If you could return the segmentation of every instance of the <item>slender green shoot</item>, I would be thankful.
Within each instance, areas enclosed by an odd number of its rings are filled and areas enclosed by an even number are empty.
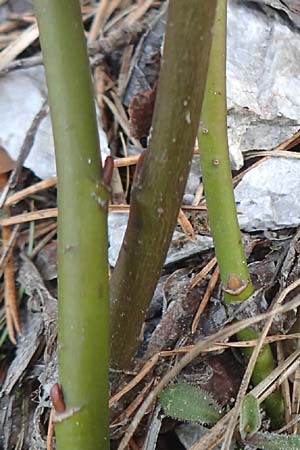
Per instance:
[[[218,0],[214,36],[211,49],[206,88],[202,109],[200,127],[198,137],[201,155],[201,166],[210,225],[215,247],[225,299],[228,304],[245,300],[252,294],[253,289],[244,253],[235,205],[229,157],[227,136],[226,79],[226,1]],[[275,367],[270,346],[264,346],[259,356],[253,373],[252,382],[256,384],[263,380]],[[265,406],[274,426],[282,422],[283,415],[283,403],[281,395],[276,391],[265,402]],[[239,339],[244,340],[257,338],[257,334],[254,330],[247,328],[238,334]]]

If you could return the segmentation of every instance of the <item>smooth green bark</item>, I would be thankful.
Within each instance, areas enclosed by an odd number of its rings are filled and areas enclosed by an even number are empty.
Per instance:
[[[99,144],[92,85],[81,18],[79,0],[35,0],[35,6],[39,27],[48,88],[55,145],[58,179],[58,287],[59,307],[58,332],[59,376],[69,417],[56,424],[55,428],[58,450],[103,450],[109,448],[108,435],[108,317],[107,209],[108,194],[106,188],[100,183],[101,171]]]
[[[138,346],[138,340],[145,313],[151,299],[164,262],[178,214],[193,152],[204,91],[208,59],[215,13],[216,0],[191,0],[187,2],[180,0],[172,0],[169,4],[169,11],[163,57],[153,121],[153,130],[148,152],[144,159],[142,166],[138,167],[132,195],[129,221],[121,251],[110,283],[112,330],[112,362],[114,366],[121,368],[127,367]]]
[[[215,30],[210,59],[205,94],[202,108],[200,126],[198,137],[200,147],[201,167],[205,188],[205,196],[209,211],[209,222],[214,241],[216,254],[223,286],[229,291],[241,288],[241,292],[234,295],[225,292],[225,298],[229,301],[238,301],[246,299],[253,291],[243,248],[234,199],[227,139],[226,79],[225,75],[226,55],[226,0],[219,0],[215,26]]]
[[[209,217],[209,221],[215,247],[225,299],[228,304],[233,302],[246,300],[252,293],[253,289],[245,258],[237,216],[233,190],[227,136],[226,79],[226,0],[218,0],[214,37],[211,49],[205,94],[202,109],[200,127],[198,138],[200,147],[201,167],[205,190],[205,194]],[[252,382],[256,384],[263,380],[275,367],[270,346],[264,346],[257,360],[253,373]],[[280,393],[276,392],[269,397],[265,402],[266,409],[274,425],[278,425],[283,418],[283,403]],[[251,329],[246,329],[238,334],[239,339],[244,340],[257,338],[257,333]]]

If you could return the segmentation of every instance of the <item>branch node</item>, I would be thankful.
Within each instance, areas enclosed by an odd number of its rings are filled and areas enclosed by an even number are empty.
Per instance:
[[[238,275],[234,274],[230,274],[228,277],[226,286],[223,286],[223,291],[231,295],[236,296],[242,293],[248,285],[249,281],[250,280],[244,280],[240,279]]]
[[[79,407],[69,407],[71,408],[66,408],[64,412],[60,413],[57,413],[55,410],[53,416],[53,420],[56,424],[58,422],[60,423],[67,419],[71,417],[76,413],[80,411],[82,409]]]
[[[114,167],[114,161],[113,157],[109,156],[105,159],[102,177],[102,182],[105,187],[110,188]]]
[[[51,400],[55,411],[57,413],[63,413],[66,409],[66,405],[65,405],[63,393],[61,387],[58,383],[55,383],[52,387],[50,393]]]
[[[61,422],[72,416],[81,409],[78,407],[72,407],[66,408],[63,392],[61,386],[57,383],[55,383],[52,387],[50,393],[51,400],[52,400],[54,414],[53,412],[53,421],[56,422]]]

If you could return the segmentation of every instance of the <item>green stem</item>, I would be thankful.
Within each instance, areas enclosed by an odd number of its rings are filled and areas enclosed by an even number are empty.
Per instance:
[[[219,265],[221,278],[223,285],[229,292],[224,294],[227,302],[245,300],[253,291],[244,253],[234,199],[227,139],[226,79],[225,75],[226,53],[225,43],[226,29],[226,1],[222,0],[218,2],[218,13],[216,18],[215,29],[210,58],[206,88],[202,109],[199,134],[198,138],[201,152],[201,163],[202,175],[204,180],[206,201],[209,209],[209,222],[215,245],[215,250]]]
[[[146,310],[152,297],[171,240],[187,178],[197,131],[206,77],[208,58],[212,35],[211,31],[214,20],[216,0],[191,0],[187,2],[180,0],[172,0],[169,4],[169,10],[163,58],[154,113],[152,137],[143,164],[138,167],[136,179],[132,195],[130,216],[122,248],[111,281],[112,359],[113,365],[123,369],[128,365],[138,346],[140,333]],[[126,336],[126,346],[124,346],[124,336]]]
[[[62,387],[65,401],[67,418],[56,424],[57,450],[103,450],[109,448],[108,433],[108,277],[107,250],[107,210],[108,192],[100,180],[102,170],[100,162],[99,142],[91,78],[81,17],[79,0],[35,0],[35,6],[39,27],[48,88],[55,145],[58,179],[58,205],[59,211],[58,226],[59,312],[58,325],[59,381]]]
[[[205,190],[205,194],[209,217],[209,221],[215,247],[225,299],[228,304],[238,301],[246,300],[252,293],[253,289],[244,253],[237,216],[232,183],[227,137],[226,78],[226,1],[218,0],[214,37],[211,49],[206,88],[202,109],[200,127],[198,138],[201,152],[201,167]],[[274,363],[270,346],[264,346],[258,358],[253,374],[252,381],[256,384],[266,377],[274,368]],[[283,405],[281,395],[277,392],[264,401],[267,411],[274,423],[278,424],[278,418],[282,419]],[[238,334],[239,339],[257,338],[257,333],[253,330],[247,329]]]

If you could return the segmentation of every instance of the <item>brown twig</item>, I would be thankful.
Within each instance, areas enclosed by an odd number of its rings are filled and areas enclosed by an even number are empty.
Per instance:
[[[196,206],[197,204],[198,206],[203,196],[204,188],[204,186],[202,182],[201,182],[198,187],[193,200],[192,205]]]
[[[191,223],[186,216],[182,209],[181,210],[180,208],[179,213],[177,220],[178,224],[181,226],[182,230],[190,240],[194,241],[196,240],[195,233],[195,232]]]
[[[181,209],[184,211],[205,211],[207,210],[206,206],[202,205],[197,206],[189,205],[181,205]],[[110,205],[109,208],[111,212],[129,212],[130,208],[130,205]],[[0,223],[1,225],[1,220]]]
[[[88,42],[92,42],[100,35],[102,35],[102,26],[104,22],[106,19],[109,5],[110,1],[108,0],[102,0],[98,5],[95,17],[94,17],[90,31],[89,36]]]
[[[110,428],[117,426],[125,420],[123,419],[129,419],[144,399],[146,394],[150,389],[153,385],[154,379],[153,379],[148,383],[146,384],[142,390],[136,397],[128,406],[113,422],[110,426]]]
[[[300,420],[300,415],[297,415],[289,422],[277,431],[277,433],[282,433],[288,430],[289,430],[296,425],[298,425]]]
[[[289,138],[284,141],[272,149],[271,151],[286,151],[300,143],[300,131],[298,131],[292,135],[293,136]],[[270,156],[265,156],[237,175],[233,178],[233,184],[235,185],[242,179],[244,175],[262,163],[270,159]]]
[[[5,206],[8,206],[16,203],[36,193],[51,187],[55,186],[57,183],[57,177],[52,177],[44,180],[26,188],[17,192],[16,192],[8,197],[5,202]]]
[[[133,438],[131,438],[129,442],[129,444],[132,450],[140,450]]]
[[[6,320],[9,336],[12,343],[16,345],[15,333],[14,328],[17,331],[18,335],[21,335],[21,330],[17,306],[14,269],[14,264],[13,260],[12,247],[10,247],[4,269],[4,299],[6,316]],[[11,231],[9,227],[2,227],[2,233],[3,247],[5,248],[10,239]]]
[[[297,152],[289,151],[269,150],[265,150],[267,151],[260,150],[262,151],[250,151],[246,152],[244,159],[247,160],[254,158],[265,156],[272,157],[277,157],[295,159],[300,159],[300,154]]]
[[[299,414],[300,398],[300,369],[298,365],[294,375],[293,389],[291,407],[291,411],[293,416],[297,414]],[[298,425],[295,424],[293,430],[294,433],[297,433],[298,429]],[[300,346],[297,347],[300,348]]]
[[[96,13],[90,30],[88,42],[93,42],[98,36],[102,37],[103,33],[104,25],[108,19],[119,6],[122,0],[102,0],[98,5]]]
[[[154,355],[143,367],[139,372],[127,385],[114,395],[110,398],[109,405],[111,407],[117,402],[125,395],[133,389],[136,385],[140,383],[143,378],[153,369],[158,362],[160,358],[169,357],[173,357],[173,356],[187,353],[191,351],[195,348],[195,345],[187,345],[173,350],[161,351]],[[213,352],[224,349],[229,348],[239,348],[254,347],[258,344],[258,339],[246,341],[226,342],[217,342],[204,349],[203,352]],[[273,343],[278,341],[294,339],[300,337],[300,333],[297,333],[289,335],[282,335],[266,336],[264,343],[267,344]]]
[[[102,63],[106,56],[114,52],[115,50],[123,48],[135,43],[142,34],[148,29],[151,18],[147,17],[145,20],[126,25],[111,32],[108,37],[95,41],[88,46],[89,53],[92,58],[90,60],[92,67]],[[10,71],[32,67],[43,63],[42,54],[36,56],[24,59],[13,61],[9,63],[3,68],[0,71],[2,73],[6,73]]]
[[[48,426],[47,435],[47,445],[46,449],[49,450],[53,450],[53,444],[54,428],[54,424],[53,420],[54,410],[52,407],[51,409]]]
[[[9,238],[5,246],[3,245],[4,248],[3,249],[0,260],[0,272],[6,263],[14,246],[17,239],[18,233],[20,226],[18,225],[16,225],[13,230],[10,234]]]
[[[49,208],[21,214],[2,219],[0,221],[0,226],[9,226],[33,221],[38,220],[43,220],[51,218],[56,218],[58,214],[58,208]],[[130,208],[130,205],[109,205],[110,212],[129,212]],[[206,210],[206,207],[202,206],[183,205],[180,207],[184,210],[188,210],[195,211]]]
[[[156,364],[159,358],[160,354],[157,354],[150,358],[150,359],[144,366],[136,376],[120,391],[114,395],[113,396],[109,401],[109,407],[110,407],[115,403],[121,399],[125,394],[135,387]]]
[[[206,290],[202,300],[195,315],[192,325],[191,330],[192,334],[194,334],[198,326],[201,315],[203,312],[210,299],[212,293],[218,281],[220,272],[218,267],[216,267],[210,279]]]
[[[55,176],[46,179],[42,181],[38,182],[33,185],[16,192],[8,197],[5,201],[4,205],[9,206],[14,204],[28,197],[44,190],[52,187],[57,184],[57,177]],[[116,168],[129,166],[136,165],[141,155],[133,155],[114,159],[114,165]],[[196,205],[184,205],[181,209],[196,210],[206,210],[206,206],[200,207]]]
[[[34,259],[35,257],[48,242],[56,235],[57,231],[56,226],[55,229],[51,230],[34,248],[31,255],[31,259]]]
[[[145,0],[144,2],[139,5],[137,9],[130,14],[127,19],[127,23],[130,24],[132,24],[138,22],[140,19],[152,5],[153,4],[155,0]]]
[[[163,377],[156,387],[151,392],[147,398],[140,407],[128,428],[117,450],[125,450],[128,443],[147,410],[164,387],[186,366],[202,352],[217,340],[222,340],[233,335],[238,333],[241,330],[249,326],[284,312],[299,306],[300,304],[300,299],[296,298],[285,305],[277,307],[272,311],[235,323],[219,331],[205,340],[200,342],[188,353],[166,374]],[[283,291],[281,295],[286,295],[300,284],[300,279],[299,279]]]
[[[57,225],[55,221],[46,221],[35,225],[34,236],[34,241],[42,236],[43,236],[51,231],[55,228],[56,230],[57,226]],[[17,243],[20,248],[23,248],[26,243],[28,242],[29,238],[29,230],[27,229],[25,230],[24,230],[19,234]]]
[[[199,273],[194,276],[192,280],[190,285],[190,289],[194,288],[213,268],[217,263],[217,258],[215,257],[213,257]]]
[[[125,119],[123,114],[118,109],[116,105],[105,95],[102,96],[102,97],[106,104],[109,108],[113,114],[115,118],[122,128],[127,137],[131,140],[133,144],[139,148],[142,148],[141,144],[138,140],[131,136],[129,122],[128,118]]]
[[[99,54],[102,56],[102,61],[104,56],[111,54],[115,50],[126,47],[131,44],[134,44],[137,40],[148,28],[151,21],[154,17],[146,17],[145,20],[129,24],[127,23],[124,27],[116,29],[116,30],[110,33],[108,37],[100,39],[94,42],[89,44],[88,49],[90,57],[91,56]]]
[[[57,208],[48,208],[50,209],[46,209],[35,211],[29,212],[14,216],[6,218],[0,220],[0,226],[10,226],[16,224],[24,223],[33,221],[37,220],[41,220],[58,217],[57,216],[58,213]]]
[[[54,186],[57,184],[57,176],[48,178],[35,184],[17,192],[9,196],[5,201],[5,205],[8,206],[16,203],[28,197],[29,196],[37,193]],[[132,156],[120,158],[116,158],[114,161],[114,166],[118,168],[119,167],[124,167],[136,164],[139,158],[139,155]]]
[[[0,53],[0,71],[17,56],[27,48],[39,36],[39,32],[38,28],[37,22],[30,26],[24,31]]]

